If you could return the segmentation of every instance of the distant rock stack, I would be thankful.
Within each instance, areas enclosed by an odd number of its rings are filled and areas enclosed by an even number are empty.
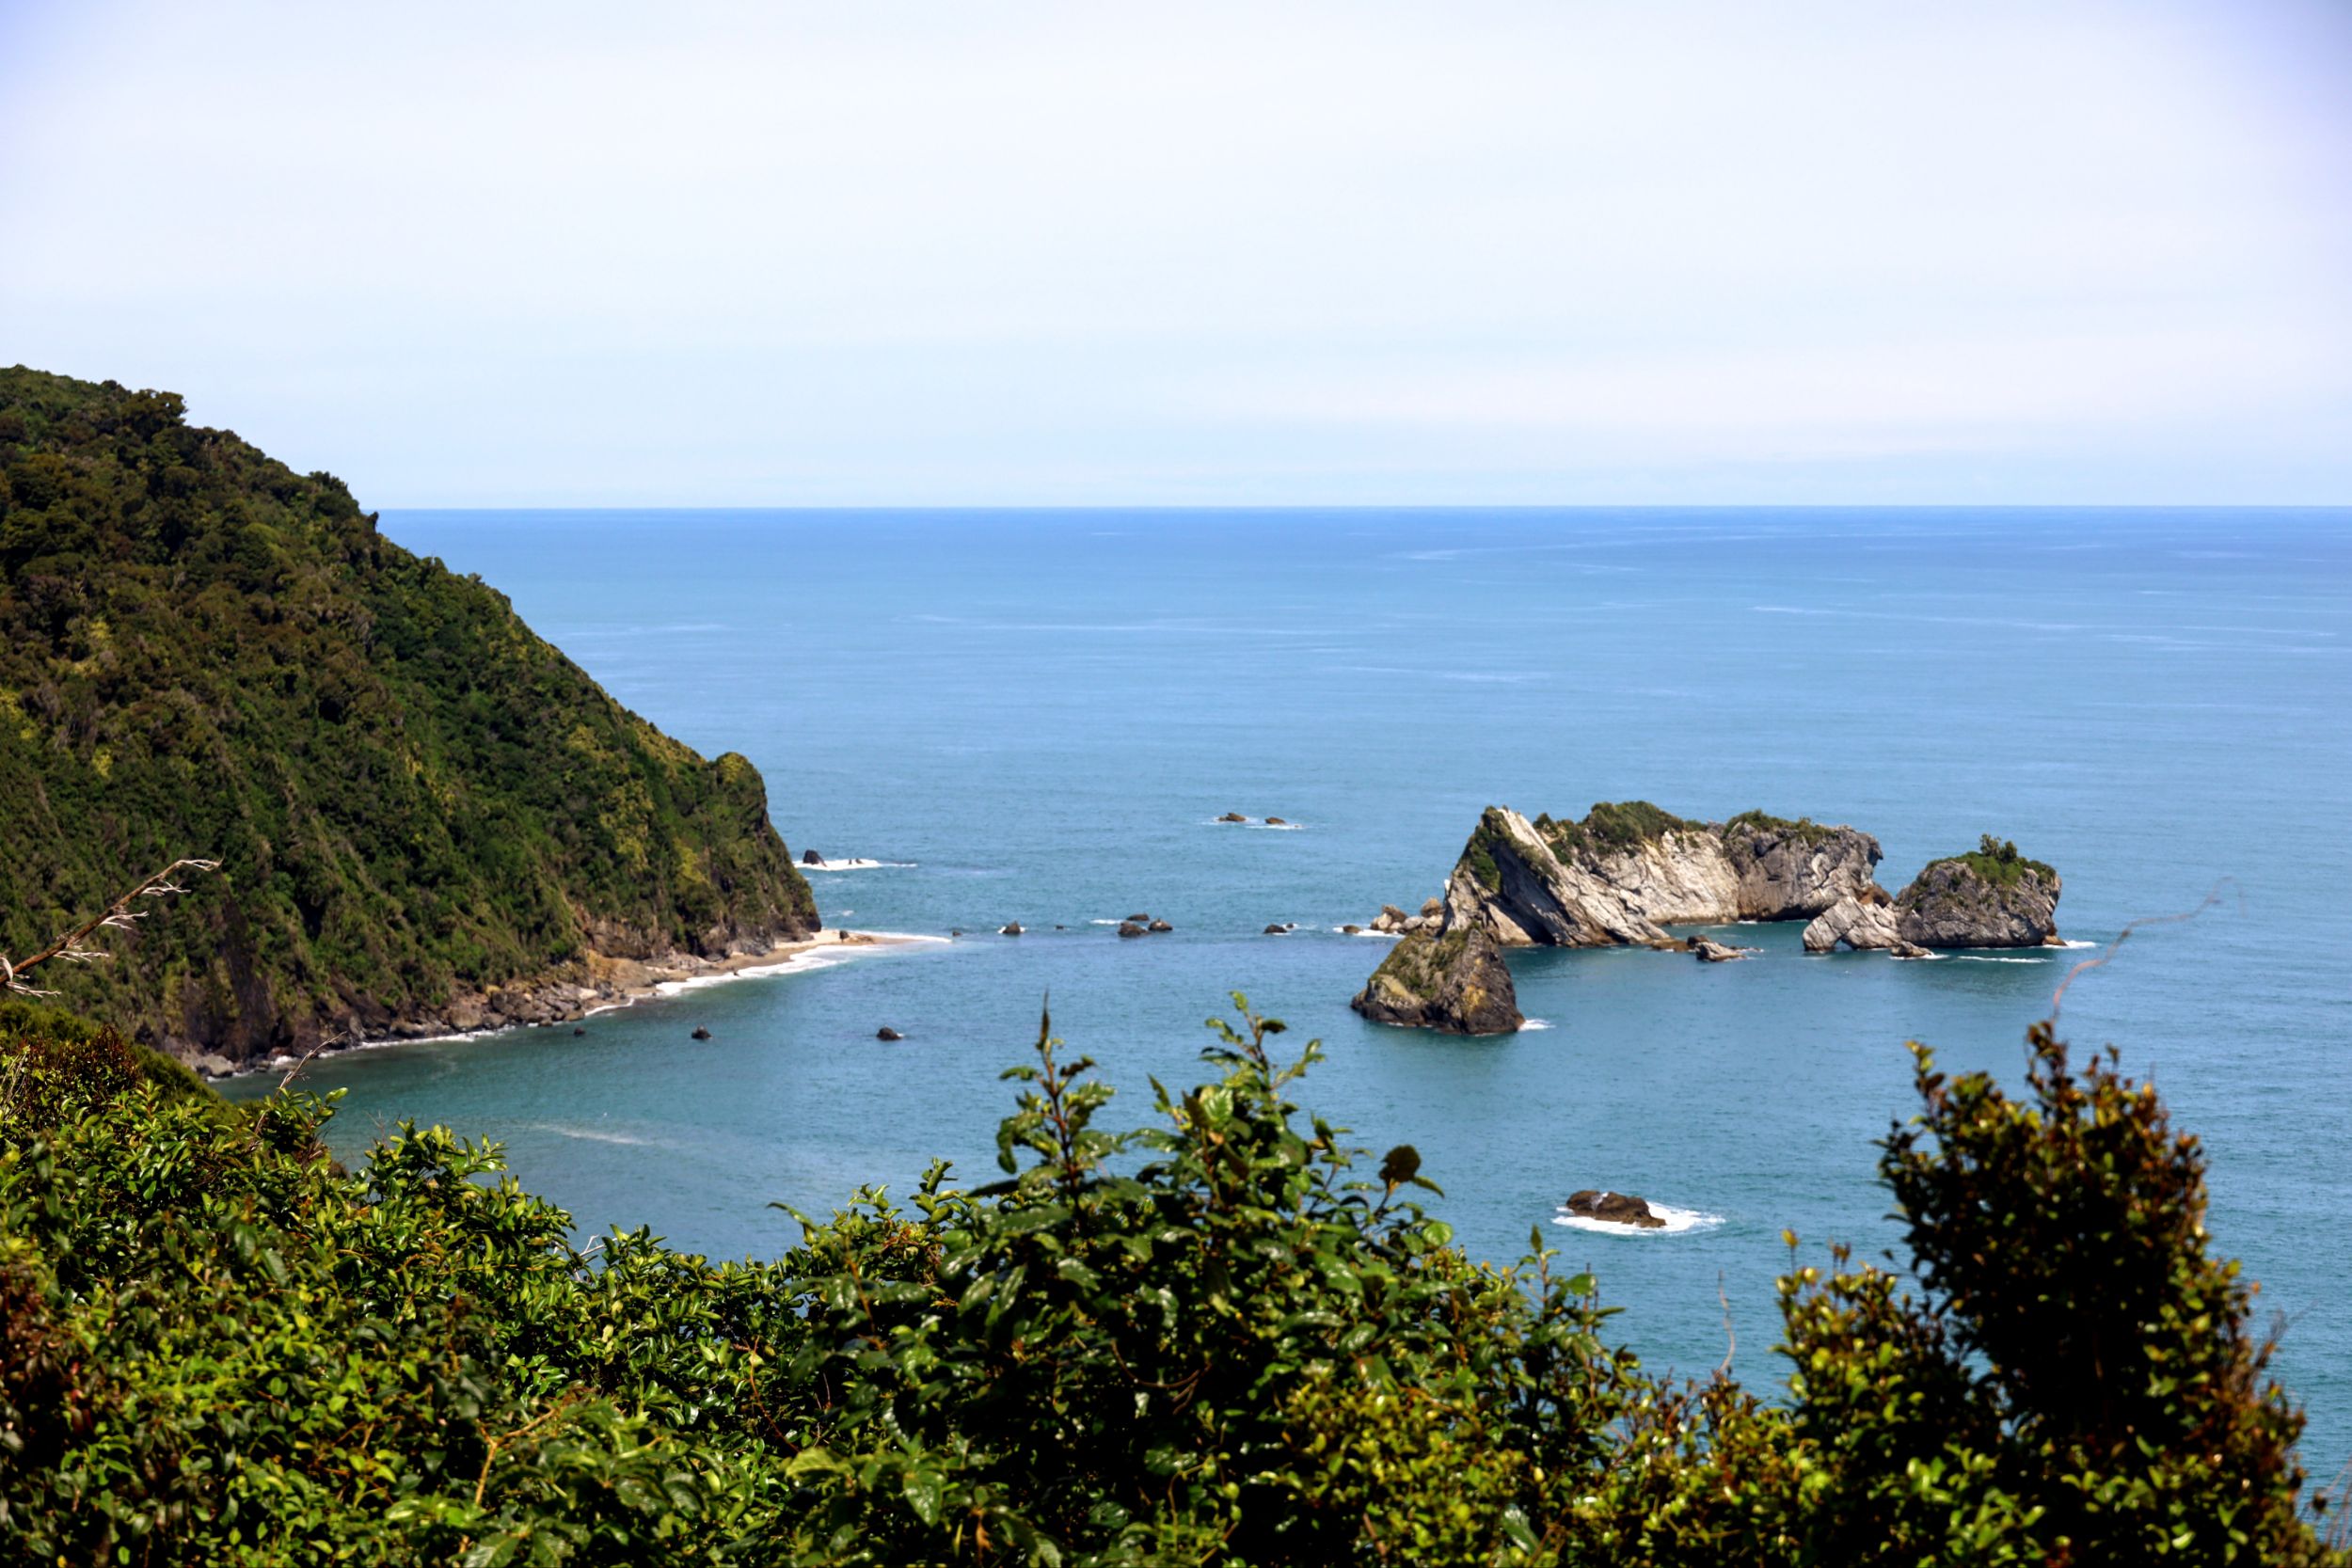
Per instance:
[[[1605,946],[1623,945],[1678,946],[1663,926],[1811,918],[1876,888],[1872,870],[1883,856],[1877,839],[1854,829],[1745,813],[1721,824],[1681,820],[1645,801],[1596,805],[1581,823],[1528,818],[1507,808],[1488,807],[1446,885],[1443,926],[1481,926],[1503,945]]]
[[[1484,928],[1467,927],[1438,934],[1417,929],[1398,942],[1350,1005],[1357,1012],[1375,1022],[1465,1035],[1491,1035],[1516,1031],[1526,1022],[1517,1006],[1515,988],[1499,946]]]
[[[1926,948],[2010,948],[2061,944],[2054,911],[2063,890],[2059,876],[2050,865],[2020,857],[2013,844],[1986,836],[1979,851],[1931,862],[1895,900],[1896,927],[1900,939]]]

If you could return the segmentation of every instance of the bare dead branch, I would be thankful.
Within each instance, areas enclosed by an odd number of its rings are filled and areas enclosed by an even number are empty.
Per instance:
[[[2233,878],[2224,878],[2214,885],[2197,906],[2185,911],[2138,919],[2127,924],[2100,955],[2073,966],[2054,992],[2049,1017],[2053,1025],[2058,1021],[2063,999],[2068,990],[2078,976],[2111,961],[2127,940],[2143,927],[2186,922],[2223,901],[2224,889],[2237,891],[2237,884]]]
[[[23,959],[13,960],[0,956],[0,990],[29,996],[56,995],[55,991],[37,989],[22,980],[22,974],[47,961],[61,958],[76,962],[90,962],[109,955],[83,946],[84,941],[101,929],[131,929],[148,912],[132,908],[141,898],[158,897],[183,891],[170,879],[181,871],[213,872],[219,868],[219,861],[185,857],[145,879],[95,917]]]

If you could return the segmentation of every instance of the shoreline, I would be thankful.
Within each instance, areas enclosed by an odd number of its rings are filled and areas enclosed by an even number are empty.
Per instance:
[[[518,983],[460,997],[448,1010],[450,1018],[422,1018],[385,1035],[365,1037],[314,1051],[317,1057],[394,1046],[451,1042],[571,1023],[704,986],[829,966],[805,963],[812,956],[838,952],[856,954],[946,942],[948,939],[920,934],[826,928],[809,936],[790,939],[760,950],[712,958],[679,952],[654,961],[589,955],[587,981],[559,979]],[[207,1082],[223,1082],[281,1071],[306,1058],[283,1051],[267,1058],[212,1071],[199,1061],[191,1064]],[[532,1016],[519,1016],[499,1004],[505,997]]]

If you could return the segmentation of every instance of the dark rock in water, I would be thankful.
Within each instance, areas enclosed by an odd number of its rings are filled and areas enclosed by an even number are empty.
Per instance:
[[[1156,934],[1172,931],[1173,927],[1170,923],[1163,919],[1156,919],[1149,922],[1147,928],[1150,932]]]
[[[1126,921],[1137,924],[1148,925],[1153,917],[1150,914],[1145,912],[1136,912],[1124,917]]]
[[[1247,816],[1238,813],[1229,812],[1216,818],[1221,823],[1245,823],[1249,820]]]
[[[1015,920],[1000,927],[1000,934],[1009,936],[1019,936],[1024,934],[1024,927]]]
[[[1264,820],[1264,825],[1271,826],[1288,826],[1286,820],[1279,816],[1269,816]]]
[[[585,1028],[581,1026],[577,1026],[572,1030],[573,1037],[580,1037],[586,1034]]]
[[[691,1037],[696,1040],[707,1040],[712,1037],[709,1030],[706,1027],[697,1026],[691,1033]]]
[[[1341,930],[1343,934],[1353,935],[1362,934],[1363,927],[1351,924],[1342,926]]]
[[[1581,1190],[1571,1195],[1565,1206],[1570,1214],[1641,1228],[1662,1228],[1666,1222],[1654,1214],[1645,1200],[1635,1196],[1599,1190]]]
[[[802,863],[805,865],[818,865],[823,863],[823,858],[816,849],[804,849],[802,859]]]
[[[1148,932],[1148,928],[1145,925],[1131,920],[1120,923],[1117,930],[1117,935],[1121,939],[1144,937]]]
[[[960,937],[965,933],[962,928],[951,928],[950,937]]]
[[[1518,1008],[1512,978],[1497,943],[1483,928],[1468,927],[1438,935],[1417,930],[1399,941],[1350,1004],[1356,1011],[1375,1022],[1467,1035],[1490,1035],[1516,1031],[1526,1022]]]
[[[1052,927],[1057,930],[1064,930],[1068,928],[1065,925],[1057,923]]]
[[[2014,845],[1987,837],[1977,852],[1940,860],[1928,865],[1895,900],[1895,933],[1904,942],[1930,949],[2028,947],[2059,944],[2054,911],[2061,893],[2060,878],[2049,865],[2019,857]]]
[[[1291,927],[1279,924],[1269,924],[1263,929],[1263,934],[1273,935],[1286,934]]]
[[[883,1026],[878,1030],[875,1037],[881,1041],[898,1041],[904,1038],[901,1033],[888,1026]]]
[[[1720,943],[1705,938],[1693,938],[1691,943],[1691,950],[1699,961],[1716,963],[1738,960],[1752,957],[1756,950]]]

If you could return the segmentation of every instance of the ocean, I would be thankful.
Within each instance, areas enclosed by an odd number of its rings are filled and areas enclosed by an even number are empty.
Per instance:
[[[903,1195],[934,1155],[972,1182],[993,1179],[993,1136],[1049,997],[1055,1030],[1120,1088],[1112,1126],[1149,1120],[1149,1074],[1183,1083],[1234,990],[1328,1053],[1297,1093],[1375,1151],[1410,1141],[1446,1196],[1430,1203],[1474,1255],[1507,1262],[1541,1240],[1598,1274],[1619,1335],[1653,1366],[1702,1375],[1725,1358],[1728,1300],[1740,1377],[1776,1384],[1774,1276],[1828,1244],[1894,1245],[1873,1144],[1914,1108],[1906,1039],[1930,1042],[1943,1066],[2022,1079],[2025,1033],[2086,949],[1894,963],[1880,956],[1803,957],[1795,925],[1740,927],[1756,960],[1718,966],[1651,952],[1529,952],[1512,959],[1528,1031],[1470,1040],[1368,1025],[1346,1007],[1386,944],[1335,929],[1435,895],[1484,805],[1579,816],[1593,801],[1642,798],[1709,820],[1750,808],[1859,826],[1881,838],[1886,886],[1991,832],[2061,871],[2063,935],[2104,943],[2132,921],[2212,905],[2188,922],[2149,927],[2068,992],[2062,1032],[2153,1079],[2211,1158],[2213,1245],[2242,1259],[2285,1330],[2274,1370],[2311,1413],[2305,1460],[2323,1481],[2352,1459],[2352,511],[1863,509],[1756,510],[388,512],[388,535],[484,578],[627,705],[707,753],[739,750],[764,771],[773,819],[793,849],[884,864],[810,875],[827,925],[957,938],[688,990],[565,1028],[352,1052],[314,1062],[307,1083],[348,1091],[330,1135],[345,1158],[406,1118],[501,1142],[521,1181],[569,1209],[584,1232],[635,1225],[712,1256],[775,1255],[799,1234],[773,1200],[822,1214],[873,1182]],[[1582,1186],[1633,1191],[1682,1213],[1669,1232],[1622,1234],[1554,1225],[1555,1206]],[[1141,911],[1175,930],[1122,942],[1108,924]],[[1289,830],[1216,823],[1224,812],[1288,818]]]

